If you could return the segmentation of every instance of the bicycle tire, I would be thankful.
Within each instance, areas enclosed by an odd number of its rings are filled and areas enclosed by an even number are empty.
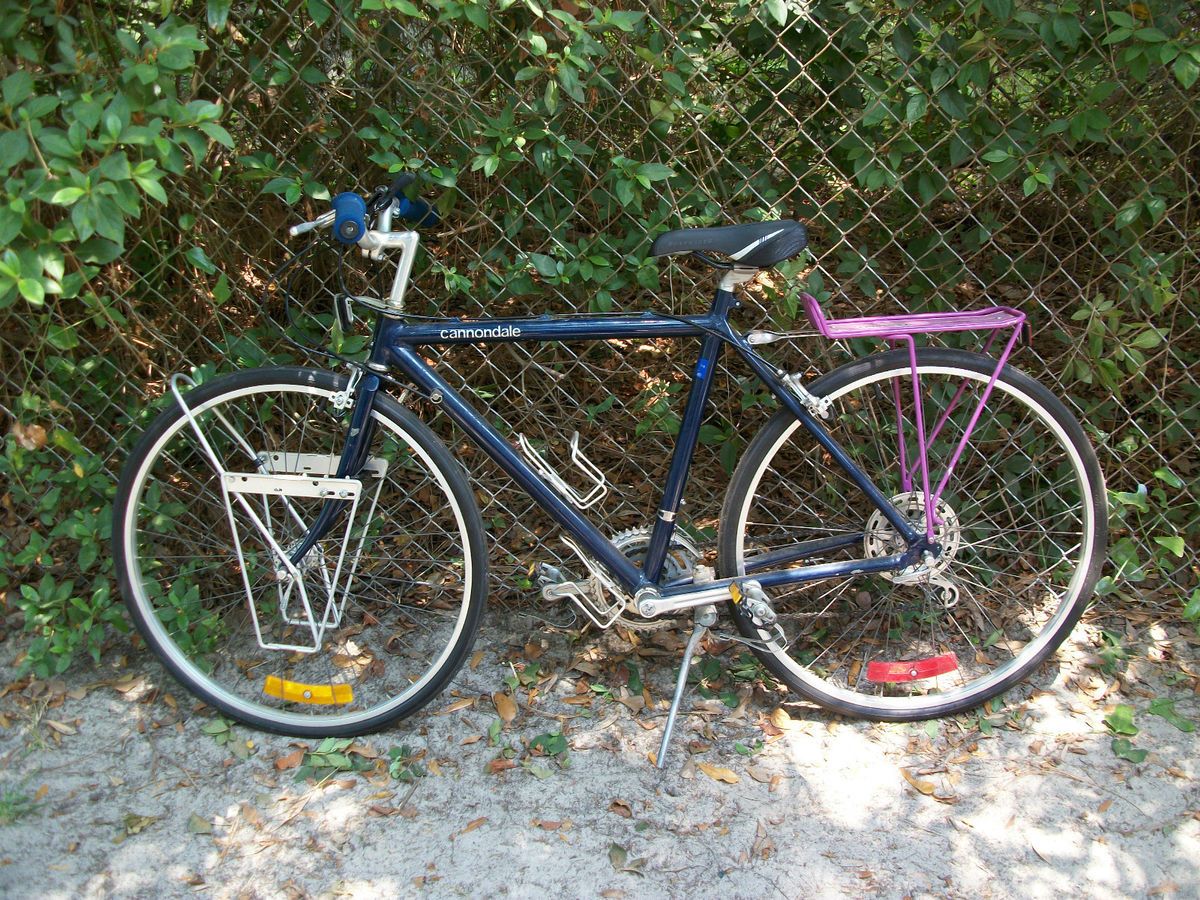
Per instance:
[[[418,710],[442,690],[462,664],[475,639],[486,600],[487,556],[480,514],[464,472],[441,441],[409,411],[383,392],[376,395],[370,469],[361,473],[362,502],[307,555],[294,584],[279,577],[268,539],[238,502],[225,506],[217,473],[181,406],[172,400],[144,432],[123,468],[115,504],[113,538],[117,574],[129,611],[142,636],[172,674],[195,695],[232,718],[259,729],[298,736],[350,736],[375,731]],[[256,457],[277,459],[271,471],[335,471],[351,410],[333,399],[347,384],[343,375],[308,368],[287,367],[241,371],[198,386],[184,399],[226,470],[256,472]],[[321,498],[263,496],[247,501],[280,545],[295,546],[323,502]],[[328,590],[338,572],[351,577],[342,592]],[[313,647],[313,651],[268,649],[263,645]],[[312,628],[326,618],[330,622],[317,641]],[[353,547],[359,547],[357,568],[349,569]],[[340,620],[331,616],[341,597]]]
[[[863,574],[767,591],[784,632],[759,628],[738,605],[728,604],[735,621],[767,669],[796,693],[840,714],[890,721],[927,719],[971,710],[1016,685],[1052,654],[1079,620],[1099,578],[1107,541],[1105,485],[1095,454],[1080,424],[1051,392],[1012,366],[1004,366],[977,427],[938,506],[939,538],[949,545],[957,532],[958,546],[941,570],[961,588],[956,604],[929,584],[900,585],[887,576]],[[755,555],[810,537],[862,534],[862,542],[806,560],[801,564],[878,555],[898,549],[867,500],[787,411],[780,411],[752,439],[731,480],[721,514],[718,565],[725,578],[742,574]],[[827,428],[879,487],[925,528],[919,477],[907,490],[899,477],[894,378],[911,399],[909,355],[903,350],[883,353],[839,367],[810,385],[811,392],[834,401]],[[955,446],[974,403],[951,402],[959,383],[975,398],[996,368],[992,358],[964,351],[927,349],[917,352],[928,434],[947,407],[951,413],[929,446],[932,483]],[[903,415],[907,435],[913,435],[911,401]]]

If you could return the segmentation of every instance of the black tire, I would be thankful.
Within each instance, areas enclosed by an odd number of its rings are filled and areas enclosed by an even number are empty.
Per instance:
[[[785,634],[757,627],[738,605],[728,605],[741,633],[755,642],[755,652],[772,673],[795,692],[839,714],[894,721],[928,719],[973,709],[1024,679],[1061,644],[1082,615],[1099,577],[1107,542],[1105,488],[1096,456],[1077,420],[1052,393],[1012,366],[1003,368],[988,405],[937,507],[939,539],[949,546],[957,532],[958,544],[939,572],[960,587],[957,602],[931,584],[897,584],[888,576],[862,574],[766,591]],[[744,574],[756,555],[808,539],[843,534],[857,543],[794,563],[798,565],[888,555],[902,544],[866,499],[790,414],[781,410],[753,438],[732,477],[721,515],[718,565],[724,578]],[[809,385],[814,395],[836,398],[826,427],[886,495],[924,527],[924,500],[918,480],[905,485],[899,477],[894,377],[900,380],[906,434],[913,436],[908,351],[893,351],[844,365]],[[943,408],[952,412],[930,445],[930,477],[934,485],[995,365],[991,358],[963,351],[927,349],[918,354],[927,433],[932,433]],[[959,384],[968,386],[957,404],[952,399]]]
[[[122,471],[114,511],[113,544],[119,582],[135,625],[171,673],[190,691],[228,716],[258,729],[306,737],[349,736],[375,731],[418,710],[443,690],[471,650],[486,602],[487,555],[481,517],[463,471],[440,440],[412,414],[381,391],[372,410],[376,425],[359,505],[318,543],[291,580],[277,575],[278,558],[247,510],[265,524],[280,548],[294,547],[324,502],[320,498],[246,495],[248,507],[222,500],[221,480],[179,403],[170,401],[140,439]],[[243,371],[202,384],[184,397],[224,470],[257,474],[326,474],[340,454],[350,409],[338,409],[331,398],[345,387],[344,377],[327,371],[286,367]],[[329,591],[344,555],[341,584],[345,591]],[[313,652],[265,648],[263,644],[318,648]]]

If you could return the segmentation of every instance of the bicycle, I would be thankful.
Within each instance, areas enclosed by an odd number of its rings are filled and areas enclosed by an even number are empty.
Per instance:
[[[114,515],[115,557],[123,594],[144,638],[179,682],[226,715],[257,728],[302,736],[354,735],[374,731],[419,709],[444,689],[471,650],[485,602],[488,557],[481,517],[463,468],[433,432],[384,388],[395,383],[439,408],[560,526],[584,578],[544,564],[539,577],[546,600],[571,599],[596,626],[695,614],[657,759],[662,766],[696,645],[724,605],[741,636],[773,676],[798,694],[838,713],[899,722],[972,710],[1022,680],[1057,649],[1079,619],[1099,577],[1107,540],[1104,482],[1094,453],[1080,425],[1052,393],[1007,363],[1027,324],[1016,308],[830,319],[810,294],[801,297],[815,331],[829,339],[874,338],[892,348],[843,365],[810,383],[765,360],[754,348],[789,336],[760,328],[741,334],[729,323],[737,285],[803,251],[808,237],[800,222],[780,221],[666,232],[653,240],[652,256],[690,253],[722,274],[709,311],[695,316],[655,313],[428,320],[406,315],[404,297],[419,239],[416,228],[392,228],[398,218],[436,220],[427,203],[408,199],[409,175],[367,197],[339,194],[330,212],[290,230],[294,235],[332,226],[335,239],[377,261],[400,251],[388,298],[339,295],[335,312],[348,330],[352,303],[375,314],[367,361],[340,372],[297,366],[241,371],[195,386],[183,375],[171,379],[172,403],[149,425],[123,468]],[[572,444],[578,490],[522,437],[516,448],[418,353],[422,345],[698,337],[700,348],[656,519],[637,542],[615,542],[583,514],[609,488],[603,474]],[[720,517],[715,571],[675,523],[719,355],[730,346],[776,400],[779,409],[748,444],[730,479]],[[917,347],[917,336],[964,331],[985,335],[982,352]]]

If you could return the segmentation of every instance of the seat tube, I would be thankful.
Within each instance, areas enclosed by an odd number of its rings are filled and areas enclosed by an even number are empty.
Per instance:
[[[694,379],[685,407],[661,502],[655,520],[643,567],[643,576],[648,583],[656,583],[660,580],[665,559],[676,524],[676,519],[712,385],[723,342],[719,336],[709,333],[703,339],[699,358],[693,374]],[[712,319],[723,322],[737,301],[723,278],[721,287],[717,290],[711,312]]]

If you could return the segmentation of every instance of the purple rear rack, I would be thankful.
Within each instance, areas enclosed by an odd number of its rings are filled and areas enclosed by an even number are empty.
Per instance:
[[[830,339],[847,339],[872,337],[889,338],[899,335],[906,335],[966,331],[995,331],[1010,328],[1018,329],[1025,321],[1024,314],[1009,307],[995,307],[983,310],[832,319],[827,319],[817,300],[809,294],[801,294],[807,313],[817,331]]]
[[[893,379],[893,398],[897,420],[899,465],[903,490],[911,493],[916,469],[920,471],[928,539],[932,540],[937,519],[936,506],[981,415],[1001,370],[1008,360],[1026,322],[1026,315],[1012,308],[1001,306],[983,310],[827,319],[817,299],[804,292],[801,297],[814,328],[825,337],[832,339],[876,338],[888,341],[893,346],[907,344],[913,388],[915,426],[917,433],[917,459],[913,466],[908,465],[907,441],[904,432],[899,378]],[[930,432],[926,433],[917,365],[915,335],[967,331],[990,332],[982,348],[986,354],[1002,331],[1010,329],[1011,333],[1000,354],[993,372],[935,489],[930,488],[928,450],[967,390],[968,382],[964,380]]]

